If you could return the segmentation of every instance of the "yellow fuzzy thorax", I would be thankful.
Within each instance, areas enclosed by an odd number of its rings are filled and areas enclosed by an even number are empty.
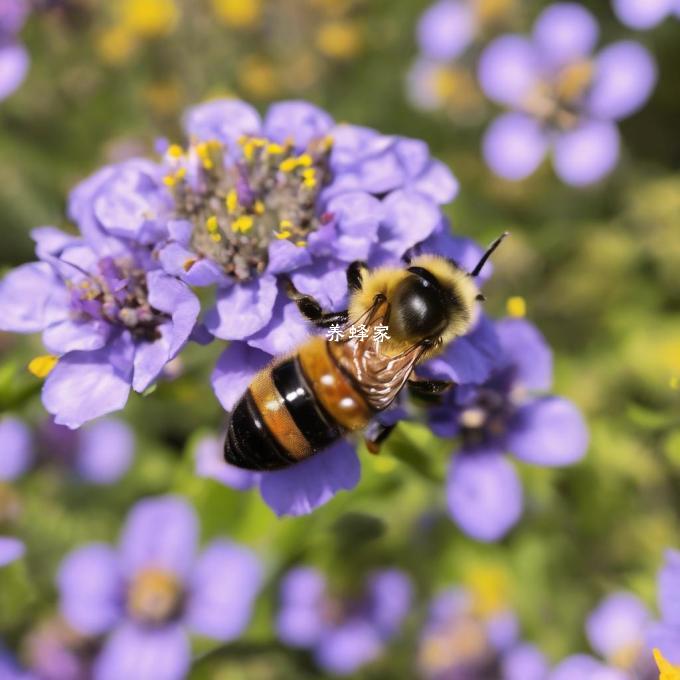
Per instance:
[[[413,259],[409,266],[424,268],[434,275],[441,285],[451,290],[461,303],[465,313],[453,316],[441,336],[441,344],[424,354],[421,361],[428,359],[437,354],[448,344],[456,338],[466,334],[469,330],[473,319],[476,299],[479,291],[472,277],[466,272],[444,258],[436,255],[422,255]],[[372,306],[376,295],[381,294],[385,295],[389,303],[394,297],[395,288],[406,278],[411,275],[405,267],[381,267],[364,273],[362,283],[362,289],[351,296],[348,307],[350,324],[356,323]],[[413,339],[393,336],[383,344],[382,350],[385,354],[393,356],[398,354],[413,345]]]

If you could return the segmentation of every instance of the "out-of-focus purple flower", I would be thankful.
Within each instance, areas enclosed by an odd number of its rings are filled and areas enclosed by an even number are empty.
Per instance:
[[[479,60],[478,79],[487,97],[510,110],[494,120],[487,130],[483,142],[483,151],[487,164],[499,176],[512,180],[520,180],[532,174],[551,150],[555,172],[566,183],[577,186],[595,183],[612,171],[618,161],[620,140],[616,122],[633,114],[645,104],[655,85],[657,77],[656,65],[650,53],[641,45],[633,41],[616,42],[593,54],[600,32],[595,18],[580,4],[565,2],[551,5],[538,16],[531,37],[511,34],[496,39],[485,49]]]
[[[448,505],[453,519],[468,534],[482,541],[493,541],[504,535],[518,520],[522,511],[522,487],[514,468],[504,454],[511,451],[520,461],[547,466],[571,465],[584,455],[588,442],[588,434],[582,415],[571,402],[559,397],[545,395],[552,385],[552,354],[544,339],[533,325],[522,319],[509,318],[497,322],[494,327],[501,351],[498,366],[484,384],[456,386],[444,401],[429,410],[429,421],[435,433],[445,437],[460,437],[460,449],[452,461],[447,482]]]
[[[42,393],[43,403],[58,423],[75,429],[90,419],[124,408],[131,388],[143,393],[182,348],[194,329],[199,310],[198,299],[183,282],[157,268],[145,248],[127,248],[121,241],[107,243],[106,252],[98,252],[86,242],[48,226],[33,231],[39,261],[21,266],[9,273],[0,285],[0,329],[21,333],[41,332],[44,345],[58,360],[46,379]]]
[[[17,36],[25,21],[29,11],[29,3],[25,0],[0,0],[0,101],[11,95],[21,84],[24,80],[28,71],[30,59],[26,48],[17,41]]]
[[[680,17],[680,3],[676,0],[612,0],[612,5],[615,13],[621,22],[631,28],[638,30],[646,30],[654,27],[670,16]]]
[[[477,2],[473,0],[440,0],[429,7],[421,16],[416,30],[419,54],[408,72],[406,82],[406,92],[413,105],[424,110],[443,110],[457,121],[477,121],[483,112],[484,101],[469,64],[474,47],[484,38],[488,39],[489,35],[508,28],[517,8],[514,0],[504,0],[500,2]]]
[[[35,676],[41,680],[90,680],[92,676],[92,663],[98,650],[98,646],[96,640],[75,631],[59,617],[54,617],[41,623],[27,635],[22,646],[27,665]]]
[[[547,670],[547,663],[543,655],[532,645],[519,641],[518,623],[513,613],[492,592],[492,596],[461,587],[446,591],[437,596],[431,604],[428,620],[421,634],[418,656],[418,665],[421,675],[428,680],[485,680],[491,677],[501,680],[544,680]]]
[[[586,620],[586,634],[591,647],[599,655],[600,659],[584,654],[573,655],[558,664],[549,676],[549,680],[633,680],[656,680],[658,675],[651,651],[646,642],[650,621],[650,615],[646,607],[636,596],[626,592],[617,592],[604,599]]]
[[[302,567],[291,570],[284,578],[280,592],[280,607],[277,619],[278,636],[286,645],[311,650],[319,666],[329,672],[341,675],[349,675],[381,656],[390,640],[397,635],[411,604],[412,590],[411,583],[403,573],[394,569],[376,571],[367,578],[362,592],[352,597],[338,597],[330,592],[325,577],[317,569]]]
[[[5,650],[1,639],[0,642],[0,680],[39,680],[27,671],[21,668],[14,657],[10,653]]]
[[[20,540],[13,537],[5,536],[0,536],[0,567],[5,566],[21,558],[25,552],[25,546]]]
[[[680,601],[680,552],[675,550],[667,550],[665,557],[665,562],[658,575],[657,592],[658,605],[661,615],[661,620],[653,624],[650,628],[647,640],[650,648],[658,648],[670,664],[680,665]]]
[[[127,518],[118,551],[105,544],[90,544],[76,550],[66,557],[59,570],[60,612],[75,630],[90,636],[106,636],[102,650],[94,664],[94,680],[145,679],[169,680],[183,678],[189,669],[191,657],[188,631],[224,642],[238,637],[248,624],[254,600],[261,586],[262,570],[259,561],[250,550],[224,540],[213,541],[197,556],[198,522],[192,507],[178,497],[167,496],[138,502]]]
[[[23,475],[30,467],[34,457],[34,451],[31,433],[29,427],[18,418],[11,416],[5,416],[0,419],[0,442],[2,446],[2,454],[0,458],[0,481],[12,481]]]

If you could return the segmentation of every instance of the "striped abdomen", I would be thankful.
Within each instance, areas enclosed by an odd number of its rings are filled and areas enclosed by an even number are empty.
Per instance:
[[[233,410],[229,423],[225,445],[225,459],[230,464],[253,470],[270,470],[290,466],[325,448],[349,431],[364,428],[374,413],[331,354],[326,340],[317,336],[301,346],[297,354],[261,371],[256,376]]]

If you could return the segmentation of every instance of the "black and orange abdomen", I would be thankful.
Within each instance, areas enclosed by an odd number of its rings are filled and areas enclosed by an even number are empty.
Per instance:
[[[245,394],[240,399],[231,415],[225,445],[225,459],[229,464],[252,470],[275,470],[292,465],[327,447],[347,432],[365,427],[373,413],[348,376],[340,369],[327,341],[316,336],[300,347],[297,354],[264,369],[256,375]]]

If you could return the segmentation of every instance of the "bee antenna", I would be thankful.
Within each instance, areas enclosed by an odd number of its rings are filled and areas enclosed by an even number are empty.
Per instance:
[[[509,232],[505,231],[497,238],[491,243],[475,267],[470,274],[470,275],[474,277],[478,276],[481,270],[489,258],[492,254],[506,237],[509,236]]]

